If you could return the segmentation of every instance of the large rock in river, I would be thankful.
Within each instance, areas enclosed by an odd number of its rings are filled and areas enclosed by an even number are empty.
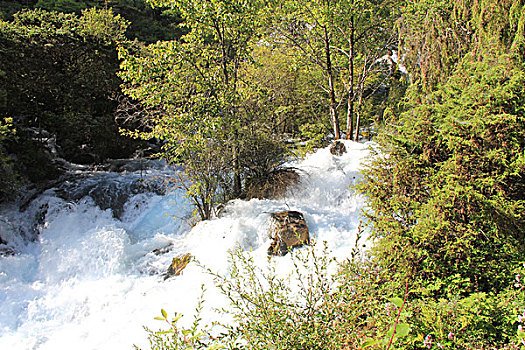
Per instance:
[[[297,211],[283,211],[285,212],[273,213],[272,212],[271,217],[273,224],[270,230],[270,236],[273,240],[268,250],[268,255],[274,255],[283,256],[290,250],[296,247],[299,247],[310,243],[309,232],[308,228],[304,219],[303,214]]]
[[[331,144],[329,149],[331,154],[337,156],[341,156],[345,153],[347,152],[346,147],[342,141],[336,140],[335,142]]]

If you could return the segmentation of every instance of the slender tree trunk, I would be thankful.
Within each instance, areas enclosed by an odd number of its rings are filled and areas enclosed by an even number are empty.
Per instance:
[[[361,91],[359,97],[358,107],[356,115],[356,120],[355,135],[354,140],[356,143],[359,139],[360,126],[361,112],[362,99],[363,95]]]
[[[353,125],[354,103],[354,44],[355,40],[354,36],[355,32],[354,25],[354,17],[352,14],[351,20],[350,32],[349,53],[349,81],[347,109],[347,126],[346,139],[351,140],[353,136]]]
[[[353,99],[353,95],[350,91],[349,94],[347,104],[347,123],[346,138],[347,140],[351,140],[353,135],[353,112],[354,106]]]
[[[239,198],[241,194],[241,178],[240,163],[238,155],[238,146],[234,144],[233,149],[233,194],[234,198]]]
[[[332,68],[330,50],[330,43],[327,29],[325,26],[324,31],[324,37],[326,60],[326,71],[328,78],[329,87],[330,105],[330,114],[334,133],[334,137],[336,140],[340,139],[340,133],[338,119],[337,110],[337,106],[335,94],[335,87]]]
[[[239,137],[237,129],[234,134],[235,139],[234,141],[235,143],[233,147],[233,173],[234,187],[233,189],[235,198],[239,198],[242,192],[241,169],[239,155],[239,145],[238,147]],[[233,92],[236,102],[238,72],[239,68],[238,56],[235,54],[234,64],[233,81]],[[233,112],[233,120],[235,120],[238,113],[237,107],[234,107]]]

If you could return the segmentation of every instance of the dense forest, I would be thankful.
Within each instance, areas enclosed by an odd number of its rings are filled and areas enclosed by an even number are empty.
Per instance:
[[[364,218],[374,243],[371,249],[342,263],[336,276],[327,277],[327,257],[312,256],[318,273],[304,283],[308,308],[293,308],[295,298],[268,279],[269,289],[258,289],[258,277],[245,259],[220,285],[234,306],[237,325],[216,338],[191,328],[180,333],[175,326],[168,332],[150,332],[153,349],[328,349],[389,348],[507,349],[525,347],[525,296],[522,278],[525,268],[525,0],[317,0],[276,1],[268,0],[0,1],[0,196],[7,201],[22,187],[56,179],[64,169],[54,160],[57,156],[71,163],[101,164],[109,158],[130,157],[138,150],[154,145],[169,163],[183,165],[190,182],[186,189],[201,219],[213,218],[218,204],[236,198],[253,199],[270,186],[285,183],[291,174],[280,167],[288,159],[339,139],[376,141],[375,151],[357,188],[368,200]],[[386,310],[384,300],[391,300],[392,307]]]
[[[117,47],[120,42],[135,40],[146,42],[179,38],[182,32],[177,26],[181,19],[151,8],[141,1],[124,1],[116,2],[113,9],[108,9],[109,3],[102,1],[2,1],[0,5],[0,118],[2,122],[2,143],[0,154],[2,164],[0,198],[11,201],[23,187],[31,184],[41,186],[57,178],[65,171],[64,162],[57,162],[57,158],[80,164],[100,164],[109,158],[129,158],[137,149],[146,147],[120,135],[116,120],[123,96],[120,87],[121,81],[116,74],[119,69]]]

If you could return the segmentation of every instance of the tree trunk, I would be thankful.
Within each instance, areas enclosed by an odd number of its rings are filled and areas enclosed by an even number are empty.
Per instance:
[[[352,139],[353,131],[353,112],[354,106],[353,99],[353,95],[350,91],[349,94],[347,104],[347,124],[346,137],[347,141]],[[349,90],[352,91],[354,90]]]
[[[354,141],[357,142],[358,142],[359,138],[361,113],[361,107],[363,94],[360,92],[358,105],[358,109],[356,115],[356,121],[355,134]]]
[[[324,39],[326,59],[326,71],[328,78],[329,87],[330,105],[330,114],[333,127],[334,135],[334,139],[336,140],[340,139],[340,133],[338,120],[337,109],[337,105],[335,95],[335,87],[332,68],[330,50],[330,43],[326,26],[324,29]]]
[[[240,164],[238,156],[238,149],[237,145],[234,145],[233,148],[233,194],[234,198],[239,198],[241,194],[241,175]]]
[[[349,81],[347,111],[347,126],[346,139],[351,141],[354,132],[353,127],[354,101],[354,43],[355,39],[354,36],[355,32],[354,23],[354,17],[352,14],[351,20],[350,32],[349,63]]]

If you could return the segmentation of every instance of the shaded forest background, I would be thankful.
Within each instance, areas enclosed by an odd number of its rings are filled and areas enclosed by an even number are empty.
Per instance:
[[[163,14],[162,9],[153,9],[142,1],[120,1],[116,2],[94,1],[1,1],[0,6],[0,72],[0,113],[3,129],[1,150],[2,174],[0,196],[3,200],[16,198],[17,191],[25,184],[43,184],[55,179],[67,169],[55,160],[58,156],[70,162],[87,165],[102,164],[107,158],[129,158],[141,145],[120,134],[116,117],[122,97],[120,87],[121,81],[116,74],[119,68],[117,53],[117,42],[127,40],[139,40],[144,43],[180,37],[181,31],[177,27],[178,17]],[[111,5],[114,10],[107,10]]]

